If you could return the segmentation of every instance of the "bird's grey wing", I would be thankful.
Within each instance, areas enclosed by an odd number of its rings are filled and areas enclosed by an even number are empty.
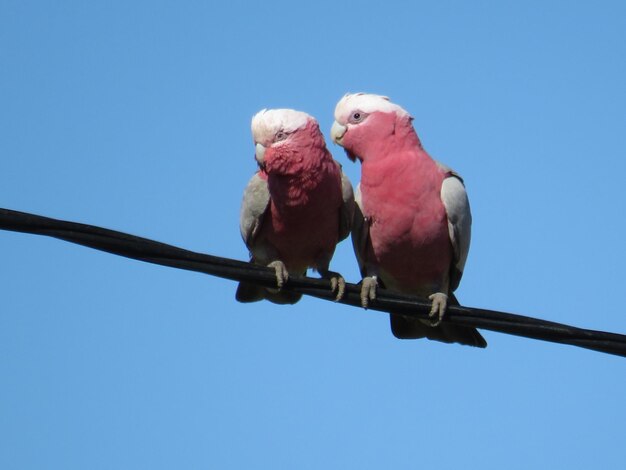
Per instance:
[[[352,186],[347,176],[341,170],[341,166],[340,165],[342,190],[342,204],[340,210],[340,217],[338,241],[344,240],[350,233],[352,229],[355,212],[355,200]]]
[[[366,260],[367,250],[369,242],[369,224],[363,213],[361,197],[360,183],[356,186],[356,191],[354,195],[354,213],[352,231],[352,239],[353,247],[357,260],[361,275],[363,278],[370,274],[367,273]]]
[[[246,245],[250,250],[252,246],[263,222],[263,217],[269,205],[270,199],[270,195],[267,180],[262,179],[257,172],[253,175],[244,191],[240,214],[240,233]]]
[[[449,235],[452,244],[454,256],[450,274],[450,292],[454,291],[459,285],[469,251],[471,236],[471,227],[472,219],[469,202],[464,184],[460,176],[450,170],[447,177],[443,180],[441,191],[441,197],[447,214]]]

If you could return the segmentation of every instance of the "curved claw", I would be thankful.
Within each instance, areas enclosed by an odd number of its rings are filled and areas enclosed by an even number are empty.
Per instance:
[[[331,286],[331,291],[336,294],[335,302],[340,300],[344,297],[346,283],[345,280],[341,274],[327,270],[321,270],[320,273],[324,279],[329,279]]]
[[[434,327],[438,326],[441,322],[443,318],[447,308],[448,295],[439,292],[433,294],[428,297],[432,302],[431,309],[429,313],[429,317],[431,320],[431,326]]]
[[[340,275],[336,274],[338,275],[330,277],[331,288],[332,292],[336,292],[336,296],[335,301],[341,300],[344,296],[346,283],[344,278]]]
[[[276,261],[270,262],[267,267],[274,268],[276,276],[277,286],[279,289],[288,281],[289,275],[285,265],[282,261],[278,260]]]
[[[363,308],[368,308],[369,302],[371,300],[376,300],[376,290],[378,285],[376,276],[372,276],[370,277],[366,277],[362,280],[360,297],[361,299],[361,304]]]

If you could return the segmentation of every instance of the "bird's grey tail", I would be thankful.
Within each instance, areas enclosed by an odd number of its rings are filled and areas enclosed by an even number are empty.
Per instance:
[[[236,293],[236,300],[243,303],[247,303],[256,302],[265,299],[276,304],[294,304],[299,301],[302,296],[302,294],[287,291],[277,291],[273,289],[270,290],[264,287],[248,282],[243,281],[239,283]]]
[[[487,342],[475,328],[449,324],[441,324],[436,327],[432,327],[417,319],[398,314],[391,313],[390,316],[391,329],[394,336],[400,339],[417,339],[425,337],[431,340],[439,341],[447,343],[457,343],[482,348],[487,347]],[[459,305],[457,299],[453,295],[449,295],[449,305]]]

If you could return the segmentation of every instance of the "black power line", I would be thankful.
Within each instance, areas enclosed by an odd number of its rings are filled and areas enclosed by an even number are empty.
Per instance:
[[[32,214],[0,208],[0,229],[49,236],[129,258],[176,268],[200,272],[237,281],[251,281],[267,287],[275,287],[275,275],[272,269],[240,261],[194,252],[144,238],[95,226],[53,219]],[[455,324],[547,341],[571,345],[626,357],[626,335],[584,329],[524,316],[476,308],[449,305],[443,321]],[[427,319],[431,304],[415,297],[393,293],[379,288],[376,300],[368,307],[372,310],[400,313],[404,315]],[[327,280],[293,276],[283,288],[327,300],[335,300]],[[345,297],[339,302],[360,308],[360,287],[354,284],[347,284]]]

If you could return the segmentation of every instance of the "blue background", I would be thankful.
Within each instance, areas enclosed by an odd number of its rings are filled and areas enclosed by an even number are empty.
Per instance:
[[[255,169],[249,125],[252,115],[263,107],[292,107],[316,115],[327,138],[336,101],[347,91],[384,93],[411,112],[426,150],[464,175],[474,214],[473,244],[458,296],[463,304],[529,315],[594,329],[626,333],[626,312],[624,307],[626,130],[626,8],[619,1],[433,2],[174,2],[36,2],[0,1],[0,206],[120,230],[194,250],[239,259],[248,259],[237,228],[242,190]],[[626,454],[626,363],[624,358],[486,331],[487,350],[424,341],[395,341],[385,315],[307,298],[292,307],[234,302],[234,282],[134,261],[44,237],[0,231],[0,468],[14,469],[465,468],[622,468]],[[349,242],[339,245],[332,267],[355,283],[359,277]],[[348,161],[340,147],[329,146],[355,184],[360,168]]]

